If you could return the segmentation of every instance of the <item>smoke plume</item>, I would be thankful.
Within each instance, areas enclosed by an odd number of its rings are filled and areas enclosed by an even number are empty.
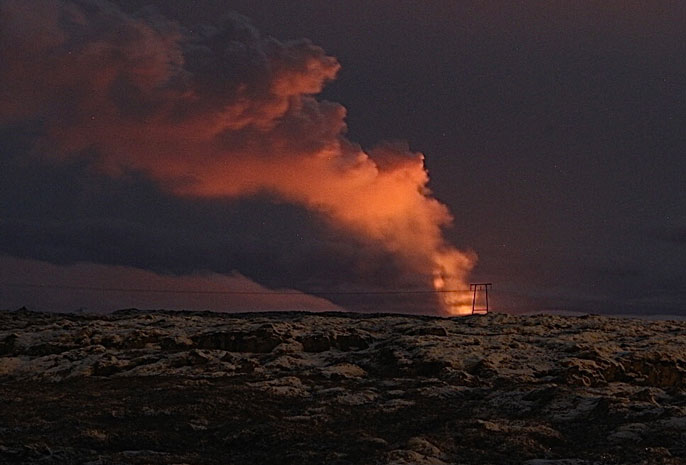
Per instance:
[[[260,35],[243,16],[229,15],[218,24],[187,29],[148,10],[131,16],[105,0],[4,0],[0,6],[0,125],[32,122],[41,128],[33,150],[34,156],[64,161],[84,160],[100,172],[115,178],[128,173],[142,173],[174,196],[189,198],[242,198],[265,194],[302,207],[325,219],[331,227],[369,245],[382,247],[407,271],[404,285],[433,286],[438,290],[464,289],[466,277],[476,259],[473,253],[460,252],[443,239],[442,230],[454,220],[446,207],[430,195],[423,155],[397,144],[384,144],[368,152],[346,138],[345,110],[341,105],[315,99],[326,83],[335,78],[340,66],[337,60],[306,40],[283,42]],[[440,293],[443,311],[453,314],[465,312],[462,294]]]

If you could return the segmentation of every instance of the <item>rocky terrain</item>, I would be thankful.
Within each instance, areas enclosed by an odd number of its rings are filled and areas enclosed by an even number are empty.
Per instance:
[[[686,322],[646,321],[600,317],[512,316],[499,314],[449,319],[378,314],[372,315],[290,313],[233,315],[229,314],[121,311],[107,316],[48,314],[19,311],[0,313],[0,463],[151,464],[513,464],[544,465],[637,464],[686,464]]]

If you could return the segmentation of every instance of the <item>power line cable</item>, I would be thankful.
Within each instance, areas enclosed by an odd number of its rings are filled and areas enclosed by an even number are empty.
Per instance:
[[[400,295],[415,294],[423,295],[450,293],[472,293],[474,290],[420,290],[398,289],[374,291],[356,291],[322,290],[284,291],[242,291],[198,290],[164,289],[136,288],[110,287],[81,286],[48,284],[21,283],[0,282],[1,286],[46,289],[54,289],[84,291],[111,292],[151,293],[168,294],[185,294],[208,295],[302,295],[306,294],[311,295]]]

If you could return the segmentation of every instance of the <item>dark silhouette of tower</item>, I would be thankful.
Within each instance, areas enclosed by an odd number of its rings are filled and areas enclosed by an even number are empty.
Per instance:
[[[470,283],[470,291],[473,290],[473,295],[472,314],[487,314],[489,310],[488,290],[492,283]],[[485,307],[477,308],[476,306],[477,292],[480,290],[485,291]]]

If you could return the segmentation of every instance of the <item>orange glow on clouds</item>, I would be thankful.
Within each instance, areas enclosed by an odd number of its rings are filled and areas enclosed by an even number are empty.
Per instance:
[[[431,196],[423,155],[402,147],[386,145],[367,152],[345,137],[345,109],[339,104],[318,101],[314,97],[339,71],[338,61],[307,41],[283,43],[253,35],[237,48],[220,28],[195,37],[172,23],[164,25],[120,14],[83,12],[77,6],[56,0],[40,0],[52,9],[28,8],[24,2],[9,1],[0,6],[0,61],[6,64],[0,72],[0,81],[10,99],[0,107],[0,122],[25,118],[25,111],[44,116],[48,134],[42,142],[56,158],[71,158],[87,151],[99,169],[114,176],[131,170],[146,173],[168,191],[180,196],[211,197],[241,197],[267,192],[321,214],[334,227],[395,254],[411,276],[421,276],[417,285],[432,286],[439,290],[467,289],[467,275],[475,263],[476,254],[459,251],[443,239],[442,229],[454,221],[447,207]],[[440,294],[440,304],[447,315],[465,313],[461,294]],[[28,60],[19,50],[31,50],[31,73],[14,76],[11,71]],[[77,29],[84,38],[77,46],[69,45],[69,35]],[[50,117],[55,100],[65,107],[59,117]],[[89,16],[102,14],[112,24],[106,28]],[[50,20],[58,9],[61,22]]]

